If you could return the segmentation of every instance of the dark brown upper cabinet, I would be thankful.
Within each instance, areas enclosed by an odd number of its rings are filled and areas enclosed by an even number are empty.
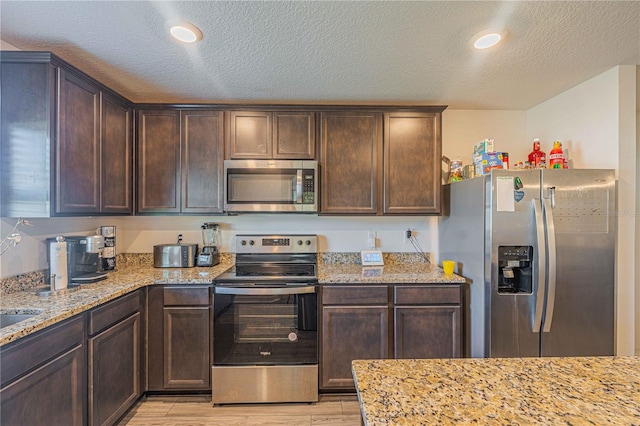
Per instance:
[[[440,213],[441,145],[441,113],[444,107],[424,107],[413,110],[386,108],[381,107],[370,111],[357,110],[322,112],[320,130],[321,138],[320,160],[321,176],[321,205],[320,214],[354,215],[428,215]]]
[[[223,186],[223,112],[215,110],[150,109],[138,111],[138,199],[137,212],[142,214],[151,213],[221,213],[223,208],[222,190]]]
[[[336,111],[321,113],[321,153],[320,157],[321,175],[321,214],[377,214],[381,196],[382,156],[382,114],[377,112]]]
[[[1,149],[2,155],[2,216],[22,216],[33,217],[129,214],[133,213],[132,104],[96,81],[50,53],[44,52],[12,51],[1,53],[2,127]]]
[[[441,137],[440,130],[441,126],[440,113],[400,112],[384,113],[384,214],[440,214],[441,160]]]
[[[98,87],[63,69],[59,69],[59,104],[57,148],[57,158],[56,213],[72,213],[77,212],[96,213],[100,212],[100,173],[101,169],[100,130],[100,91]]]
[[[231,159],[315,159],[315,113],[308,111],[275,111],[229,111],[228,116],[227,153],[226,157]]]

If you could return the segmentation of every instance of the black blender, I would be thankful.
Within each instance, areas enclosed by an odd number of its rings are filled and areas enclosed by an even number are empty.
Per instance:
[[[219,264],[219,254],[217,246],[219,235],[219,226],[215,223],[207,222],[202,225],[203,246],[201,251],[197,257],[197,266],[209,267]]]

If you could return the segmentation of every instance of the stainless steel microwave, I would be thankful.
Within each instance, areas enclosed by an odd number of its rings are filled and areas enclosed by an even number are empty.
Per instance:
[[[224,178],[225,194],[224,209],[228,212],[260,212],[279,213],[283,212],[316,213],[318,206],[317,200],[318,196],[318,161],[296,160],[224,160]]]

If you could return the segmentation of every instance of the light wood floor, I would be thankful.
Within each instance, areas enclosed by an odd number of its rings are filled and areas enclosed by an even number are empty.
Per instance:
[[[361,419],[357,395],[321,395],[318,403],[310,404],[305,403],[279,404],[241,404],[212,406],[210,396],[182,396],[178,397],[162,396],[150,396],[145,400],[138,403],[118,425],[142,426],[166,425],[171,426],[237,425],[264,426],[278,425],[295,426],[327,425],[350,426],[361,426]]]

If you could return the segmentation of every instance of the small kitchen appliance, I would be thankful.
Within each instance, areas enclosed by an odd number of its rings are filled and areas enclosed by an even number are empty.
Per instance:
[[[202,226],[203,247],[197,257],[197,266],[209,267],[219,264],[219,254],[217,246],[219,239],[219,227],[217,223],[205,222]]]
[[[91,236],[61,236],[47,239],[48,255],[50,268],[52,272],[55,270],[61,270],[60,263],[61,244],[66,244],[66,274],[68,283],[88,284],[103,280],[107,278],[107,273],[102,270],[100,254],[104,248],[104,237],[97,235]],[[59,287],[65,281],[59,282],[63,278],[57,274],[56,278],[57,282],[55,287]]]
[[[228,271],[213,280],[213,337],[215,344],[212,372],[212,400],[214,404],[239,403],[312,402],[318,401],[318,308],[317,235],[236,235],[236,265]]]
[[[179,234],[177,244],[166,244],[154,245],[154,267],[161,268],[181,268],[194,267],[196,264],[196,257],[198,249],[198,245],[196,244],[182,243],[182,234]]]
[[[317,213],[318,207],[318,162],[309,160],[224,160],[224,185],[225,189],[224,210],[233,213],[249,213],[253,212],[274,213]]]

